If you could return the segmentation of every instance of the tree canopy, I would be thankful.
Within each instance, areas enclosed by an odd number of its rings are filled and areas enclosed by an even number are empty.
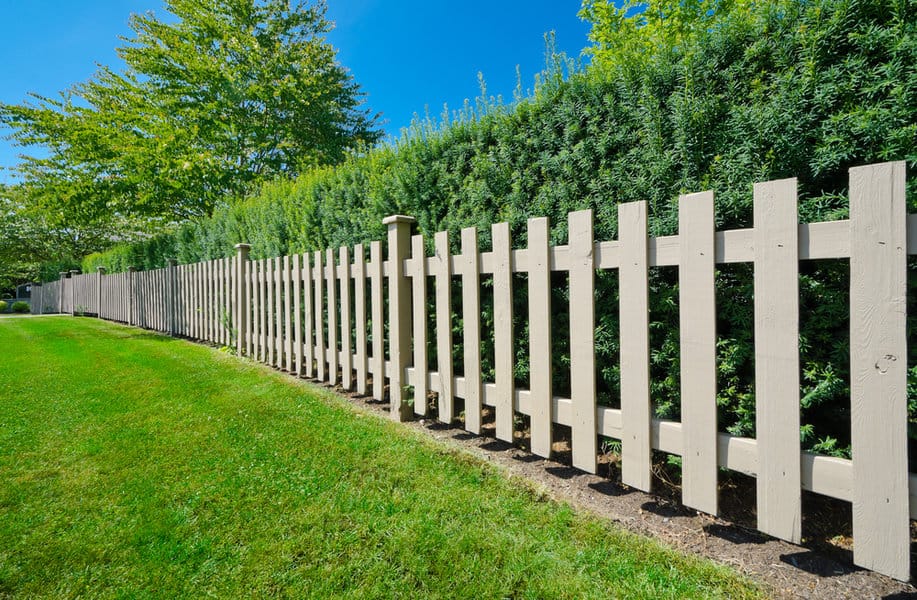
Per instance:
[[[118,53],[126,65],[121,71],[103,66],[89,82],[76,84],[56,98],[34,95],[21,104],[0,104],[0,122],[12,129],[10,139],[24,147],[39,146],[46,152],[39,156],[27,156],[18,170],[27,204],[44,209],[56,223],[96,224],[142,217],[148,230],[193,217],[207,216],[219,204],[250,189],[252,184],[282,174],[295,175],[313,166],[340,162],[349,151],[374,143],[380,136],[375,117],[363,107],[363,95],[347,70],[336,61],[336,52],[324,35],[331,30],[324,1],[288,0],[165,0],[168,13],[163,19],[152,13],[131,16],[132,36],[123,38]]]

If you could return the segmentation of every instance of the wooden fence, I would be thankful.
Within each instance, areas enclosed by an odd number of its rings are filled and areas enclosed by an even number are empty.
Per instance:
[[[388,217],[387,260],[381,242],[270,259],[249,260],[248,246],[240,243],[236,257],[143,272],[75,274],[39,288],[37,305],[51,311],[89,313],[170,334],[235,347],[238,353],[287,371],[382,399],[387,389],[394,420],[428,414],[428,393],[435,393],[440,421],[456,420],[456,397],[464,400],[464,429],[480,434],[484,406],[493,407],[497,438],[511,442],[517,413],[530,416],[531,452],[544,457],[551,453],[553,422],[571,427],[572,465],[587,472],[596,472],[598,435],[621,440],[623,483],[649,492],[652,448],[682,457],[683,504],[712,515],[718,512],[718,469],[722,467],[756,477],[758,529],[797,544],[801,537],[801,489],[853,503],[854,563],[905,581],[910,577],[910,519],[917,518],[917,475],[909,474],[907,423],[906,257],[917,252],[917,215],[906,215],[904,162],[858,167],[850,171],[850,220],[798,224],[795,179],[756,184],[754,191],[754,228],[715,232],[713,193],[682,195],[678,204],[679,236],[647,237],[647,204],[638,202],[619,205],[619,240],[594,241],[591,210],[569,214],[569,245],[550,247],[548,219],[529,219],[526,248],[514,249],[506,222],[491,226],[492,250],[479,253],[476,229],[461,231],[461,254],[451,255],[446,231],[434,235],[435,255],[426,256],[423,236],[411,235],[411,217]],[[851,460],[811,454],[800,450],[799,263],[819,259],[850,259]],[[716,400],[716,304],[714,280],[717,263],[754,263],[756,439],[737,437],[718,431]],[[654,419],[650,395],[648,272],[657,267],[679,268],[681,422]],[[621,409],[596,404],[594,273],[605,268],[619,272]],[[552,391],[551,273],[569,274],[571,398],[556,397]],[[528,389],[514,389],[513,273],[527,273],[530,379]],[[482,330],[480,289],[483,276],[492,278],[494,321],[492,332]],[[480,348],[483,334],[494,343],[495,381],[482,380]],[[453,322],[461,318],[464,375],[453,373]],[[461,312],[453,316],[451,285],[461,280]],[[435,315],[427,315],[430,284]],[[431,343],[436,346],[436,365],[429,360]],[[428,320],[435,317],[432,339],[428,339]]]

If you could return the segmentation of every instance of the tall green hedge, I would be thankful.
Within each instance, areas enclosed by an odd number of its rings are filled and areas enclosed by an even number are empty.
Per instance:
[[[525,219],[534,216],[551,217],[553,243],[565,243],[567,212],[592,207],[599,240],[616,238],[616,203],[648,200],[652,236],[677,233],[677,194],[710,189],[716,191],[716,221],[719,229],[750,226],[753,182],[798,176],[802,222],[845,218],[848,167],[899,159],[917,166],[917,0],[814,0],[805,2],[741,3],[741,10],[710,14],[704,2],[695,17],[705,21],[689,42],[651,27],[634,27],[628,34],[641,42],[642,61],[616,64],[613,48],[602,47],[602,28],[609,25],[596,17],[594,37],[597,41],[593,65],[563,81],[550,76],[533,97],[474,119],[464,119],[436,128],[420,127],[400,142],[353,157],[343,165],[266,185],[257,195],[219,209],[211,219],[183,224],[173,233],[85,258],[84,271],[103,264],[113,273],[132,265],[146,269],[161,266],[173,255],[183,263],[231,255],[235,242],[249,242],[255,258],[383,239],[382,218],[397,213],[416,216],[420,233],[449,230],[478,225],[482,248],[489,248],[489,225],[509,220],[517,246],[525,244]],[[801,280],[804,445],[839,456],[849,453],[849,408],[847,274],[846,260],[803,265]],[[738,435],[754,434],[752,270],[748,264],[718,269],[719,398],[721,426]],[[652,394],[658,416],[679,416],[677,273],[672,268],[654,271],[651,287]],[[600,402],[618,404],[617,316],[613,310],[617,281],[615,274],[601,273],[597,293],[608,299],[599,310],[597,336]],[[568,386],[564,310],[560,307],[555,325],[557,389]],[[912,212],[917,204],[917,178],[908,177],[908,205]],[[517,377],[526,380],[524,326]],[[917,410],[917,371],[911,379],[912,418]],[[555,292],[555,306],[565,307],[564,291]]]

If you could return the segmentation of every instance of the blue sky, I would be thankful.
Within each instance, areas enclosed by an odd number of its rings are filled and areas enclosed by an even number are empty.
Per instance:
[[[521,69],[523,87],[531,88],[534,75],[544,66],[544,32],[555,30],[558,49],[576,57],[587,44],[588,25],[577,18],[580,0],[465,0],[461,3],[430,0],[328,0],[328,17],[338,25],[328,38],[339,51],[338,60],[348,68],[367,94],[367,107],[382,114],[385,131],[393,136],[410,123],[414,113],[440,115],[445,102],[451,109],[461,108],[464,99],[479,96],[478,73],[483,72],[489,95],[501,95],[511,101],[516,82],[516,65]],[[0,55],[4,61],[0,76],[0,102],[21,103],[30,92],[53,96],[70,85],[90,78],[99,64],[118,66],[115,47],[119,45],[118,36],[129,34],[128,15],[148,11],[164,14],[162,0],[0,0],[0,11],[4,24],[0,38]],[[17,164],[19,149],[0,139],[0,168]],[[10,181],[9,174],[0,169],[0,181]]]

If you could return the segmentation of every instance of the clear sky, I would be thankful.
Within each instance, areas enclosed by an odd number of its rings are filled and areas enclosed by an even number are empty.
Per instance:
[[[523,87],[531,88],[534,75],[544,67],[544,32],[555,30],[558,49],[576,57],[587,44],[588,25],[577,18],[581,0],[465,0],[458,2],[429,0],[328,0],[328,17],[337,24],[329,39],[339,51],[338,58],[367,93],[366,106],[381,115],[386,133],[396,135],[411,122],[414,113],[440,115],[444,103],[454,110],[462,106],[464,99],[479,96],[478,73],[483,72],[489,94],[511,100],[516,83],[516,65],[521,69]],[[150,11],[164,15],[162,0],[0,0],[0,12],[4,24],[0,32],[0,102],[21,103],[29,92],[53,96],[75,83],[91,78],[98,64],[118,66],[115,47],[119,45],[118,36],[129,34],[129,14]],[[15,165],[22,150],[0,139],[0,168]],[[0,181],[11,181],[5,169],[0,171]]]

